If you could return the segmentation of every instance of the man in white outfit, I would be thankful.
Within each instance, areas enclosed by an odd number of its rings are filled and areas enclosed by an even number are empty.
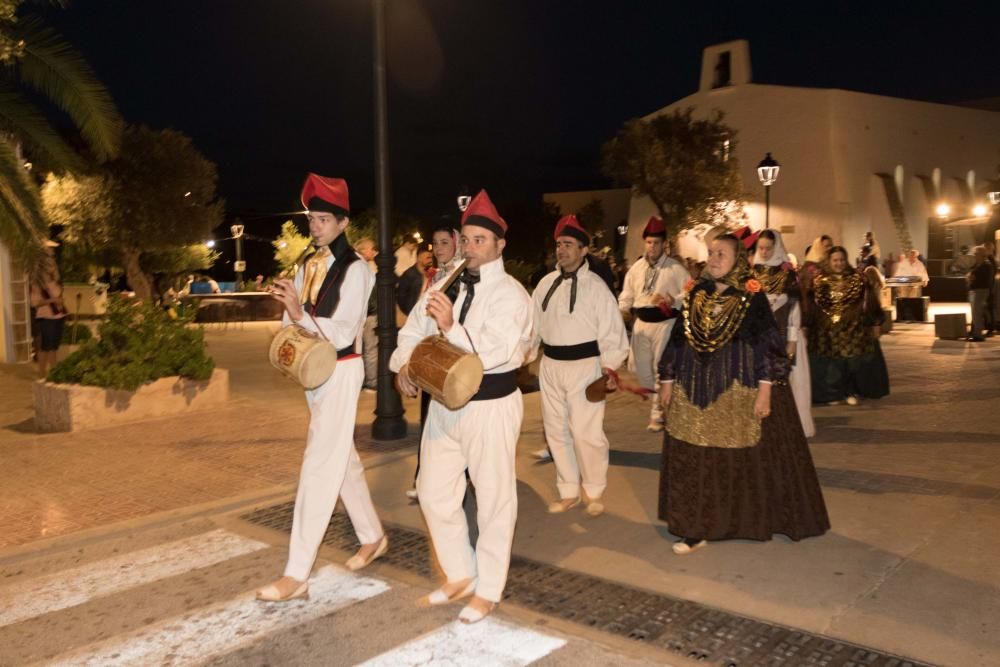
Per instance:
[[[559,219],[555,231],[557,269],[542,279],[532,295],[535,330],[533,348],[541,346],[542,356],[539,373],[543,421],[546,439],[554,460],[560,501],[549,504],[548,513],[561,513],[581,504],[581,484],[588,514],[597,517],[605,511],[602,499],[606,487],[610,445],[603,428],[606,401],[592,402],[584,395],[588,386],[606,374],[608,390],[617,388],[613,373],[627,359],[629,348],[624,326],[614,297],[601,278],[590,271],[586,259],[591,238],[573,214]]]
[[[426,337],[440,332],[453,344],[480,357],[485,373],[480,390],[467,405],[453,411],[432,399],[422,438],[417,486],[420,502],[437,558],[448,581],[420,602],[427,605],[437,605],[474,595],[458,617],[465,623],[477,622],[492,612],[502,595],[506,582],[517,512],[515,450],[523,415],[523,403],[515,375],[527,356],[532,338],[531,301],[525,289],[504,270],[502,254],[507,226],[484,191],[479,192],[462,215],[461,250],[468,263],[460,279],[460,291],[454,302],[438,289],[430,289],[418,301],[401,331],[389,367],[398,374],[399,389],[411,397],[418,392],[410,379],[408,363],[415,346]],[[471,546],[462,502],[466,491],[466,468],[476,491],[478,538],[475,549]]]
[[[305,393],[311,416],[295,505],[287,565],[283,577],[256,592],[258,600],[285,601],[307,596],[308,578],[339,495],[343,502],[362,547],[346,564],[351,571],[362,568],[386,552],[389,544],[373,505],[353,439],[357,404],[364,376],[363,362],[358,352],[369,296],[374,285],[374,274],[363,259],[351,248],[344,233],[349,222],[349,201],[346,181],[309,174],[302,191],[302,204],[306,207],[312,241],[317,248],[297,273],[294,280],[278,279],[272,292],[284,307],[283,326],[296,325],[321,335],[337,348],[338,361],[332,375],[324,384]]]
[[[626,274],[618,302],[623,317],[634,322],[631,341],[630,368],[635,372],[642,387],[659,391],[657,367],[678,314],[675,304],[681,304],[685,286],[691,276],[683,265],[667,255],[669,245],[666,239],[666,229],[662,220],[654,216],[649,219],[643,232],[645,249],[643,258],[635,262]],[[664,429],[664,414],[660,401],[652,400],[650,419],[647,429],[653,433]]]

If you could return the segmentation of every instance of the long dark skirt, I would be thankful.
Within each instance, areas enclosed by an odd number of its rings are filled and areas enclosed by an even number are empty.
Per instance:
[[[667,522],[670,532],[680,537],[713,540],[738,538],[768,541],[774,534],[782,534],[794,540],[823,534],[830,528],[830,523],[815,469],[790,388],[786,385],[773,385],[772,414],[763,421],[761,441],[754,447],[734,449],[697,446],[665,436],[659,491],[659,518]]]
[[[874,351],[865,355],[854,357],[828,357],[810,354],[810,367],[812,387],[812,402],[819,404],[843,400],[852,395],[872,399],[880,398],[889,394],[889,378],[885,359],[877,339],[874,343]]]

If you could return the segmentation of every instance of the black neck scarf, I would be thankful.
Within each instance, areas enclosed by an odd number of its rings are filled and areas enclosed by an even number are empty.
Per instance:
[[[543,299],[542,308],[543,312],[546,310],[550,300],[556,290],[564,280],[572,280],[570,295],[570,314],[574,311],[577,292],[577,283],[579,266],[576,271],[570,272],[560,270],[560,275],[556,278]]]
[[[471,273],[466,269],[458,279],[466,286],[466,295],[460,310],[459,319],[459,324],[463,325],[475,294],[474,285],[480,281],[480,275]]]

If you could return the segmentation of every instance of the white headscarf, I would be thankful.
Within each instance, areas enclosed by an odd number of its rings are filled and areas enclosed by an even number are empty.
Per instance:
[[[826,258],[822,243],[822,236],[815,238],[810,247],[804,261],[807,262],[822,263]]]
[[[779,231],[771,229],[770,232],[774,234],[774,248],[771,256],[767,261],[762,261],[757,258],[756,251],[750,265],[762,264],[771,267],[776,267],[790,261],[783,243],[782,235]],[[758,244],[761,237],[762,236],[758,235]]]

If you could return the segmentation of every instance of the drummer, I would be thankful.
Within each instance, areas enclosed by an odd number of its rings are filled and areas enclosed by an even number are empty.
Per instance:
[[[257,599],[275,602],[307,597],[310,572],[339,496],[342,500],[362,547],[345,565],[353,571],[364,567],[386,552],[389,544],[372,502],[362,466],[353,441],[357,404],[364,376],[363,362],[358,353],[369,296],[374,285],[374,273],[349,244],[344,233],[349,223],[348,187],[345,180],[309,174],[300,197],[307,210],[310,234],[317,251],[308,258],[293,280],[275,280],[273,295],[284,307],[283,326],[297,325],[313,333],[320,333],[337,348],[338,361],[331,377],[321,386],[305,392],[310,414],[309,431],[294,509],[288,560],[283,577],[256,592]]]
[[[533,293],[535,332],[533,347],[540,345],[542,353],[539,374],[543,422],[547,442],[555,464],[559,501],[548,505],[548,513],[563,513],[577,506],[585,499],[587,514],[597,517],[605,511],[602,497],[606,487],[609,458],[609,443],[603,428],[605,401],[591,402],[584,396],[588,385],[605,375],[608,390],[616,389],[615,372],[629,354],[628,342],[616,300],[601,278],[590,271],[586,260],[591,237],[573,214],[558,220],[555,232],[557,269],[543,278]]]
[[[460,291],[454,302],[434,288],[421,297],[401,331],[390,364],[404,393],[415,397],[418,388],[410,380],[408,363],[415,347],[424,338],[441,332],[451,344],[479,356],[485,372],[479,392],[465,406],[453,411],[433,399],[422,438],[417,485],[421,506],[438,560],[448,581],[420,602],[425,605],[438,605],[473,596],[458,618],[466,623],[474,623],[489,615],[501,598],[506,582],[517,511],[515,465],[515,448],[523,417],[523,402],[515,377],[530,348],[532,323],[530,298],[519,282],[505,272],[502,256],[508,225],[498,213],[485,191],[481,191],[463,212],[460,244],[467,266],[460,279]],[[471,545],[462,501],[466,490],[466,468],[476,489],[478,537],[475,549]]]
[[[659,390],[657,367],[677,316],[684,290],[690,275],[681,263],[669,257],[669,245],[663,220],[654,216],[649,219],[643,231],[644,256],[632,265],[625,277],[619,300],[619,306],[626,321],[638,320],[633,325],[630,365],[643,388]],[[653,400],[647,431],[658,432],[664,430],[664,413],[659,401]]]

